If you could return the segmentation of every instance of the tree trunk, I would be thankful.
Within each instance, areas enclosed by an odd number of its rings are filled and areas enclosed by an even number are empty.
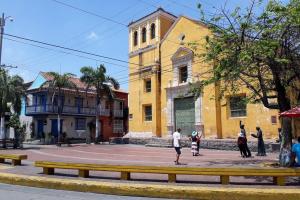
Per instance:
[[[1,147],[6,148],[6,143],[5,138],[6,140],[5,128],[5,124],[4,126],[5,120],[5,116],[3,115],[1,115],[1,119],[0,132],[0,136],[3,141],[3,146]]]
[[[96,128],[95,141],[96,145],[99,141],[100,135],[100,129],[99,122],[100,118],[99,118],[101,111],[101,101],[99,95],[100,94],[97,94],[96,105]]]
[[[95,139],[95,143],[98,143],[99,141],[99,137],[100,136],[99,132],[100,134],[99,129],[99,116],[96,116],[96,130]]]
[[[292,163],[291,156],[292,138],[292,134],[291,119],[286,117],[283,117],[281,122],[282,130],[282,140],[280,149],[279,162],[280,166],[285,167],[290,167]],[[276,90],[277,92],[277,100],[280,112],[283,112],[288,110],[291,109],[290,99],[288,97],[285,86],[282,83],[280,77],[280,70],[281,68],[274,62],[272,62],[270,66],[272,72]]]
[[[60,147],[61,143],[61,136],[60,131],[61,133],[60,127],[61,129],[60,122],[60,114],[58,114],[57,119],[58,133],[58,142],[57,142]]]
[[[101,129],[100,124],[100,120],[101,106],[101,102],[100,100],[97,106],[97,111],[98,111],[96,115],[96,132],[95,139],[96,141],[94,142],[99,143],[100,135],[100,127]]]
[[[288,167],[292,165],[291,155],[292,139],[292,133],[291,118],[285,117],[283,117],[282,120],[282,138],[280,150],[279,160],[280,166],[284,167]]]

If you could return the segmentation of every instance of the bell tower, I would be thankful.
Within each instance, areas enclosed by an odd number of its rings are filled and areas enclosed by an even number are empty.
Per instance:
[[[129,92],[129,132],[132,134],[138,134],[148,136],[161,136],[161,125],[160,92],[160,64],[160,43],[164,36],[175,21],[177,17],[167,12],[161,8],[160,8],[155,11],[133,22],[128,25],[129,29]]]

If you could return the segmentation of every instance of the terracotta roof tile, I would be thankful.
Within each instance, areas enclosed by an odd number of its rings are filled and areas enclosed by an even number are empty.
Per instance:
[[[85,89],[87,86],[87,84],[86,84],[79,79],[80,78],[72,77],[70,80],[76,85],[78,89],[85,90]],[[47,72],[40,72],[43,77],[48,81],[50,81],[54,78]],[[118,92],[125,93],[129,93],[125,91],[118,89],[120,90],[113,89],[113,91]],[[91,86],[91,90],[93,90],[96,88],[92,87]]]

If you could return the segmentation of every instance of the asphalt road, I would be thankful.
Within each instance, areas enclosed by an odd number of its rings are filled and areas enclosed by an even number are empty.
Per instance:
[[[38,188],[19,186],[3,184],[0,184],[0,200],[162,200],[164,199],[147,198],[141,197],[137,197],[119,196],[99,194],[89,193],[77,192],[57,190]]]

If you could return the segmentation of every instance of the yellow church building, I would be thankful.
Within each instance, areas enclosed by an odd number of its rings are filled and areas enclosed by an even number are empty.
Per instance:
[[[239,122],[242,121],[248,133],[255,132],[255,126],[261,126],[265,138],[276,138],[278,134],[277,130],[280,125],[278,117],[278,111],[265,108],[262,104],[244,104],[240,103],[249,92],[246,88],[242,88],[239,94],[225,96],[220,101],[217,97],[220,89],[218,85],[214,85],[206,86],[199,97],[194,97],[191,92],[191,85],[204,78],[206,73],[211,66],[207,64],[198,56],[203,50],[200,45],[205,43],[205,36],[209,35],[210,31],[207,26],[199,21],[183,16],[178,17],[160,8],[154,12],[129,24],[129,128],[129,133],[133,136],[147,136],[168,137],[178,128],[182,128],[182,134],[186,135],[190,135],[193,130],[201,131],[205,138],[236,138],[239,131]],[[199,45],[198,50],[191,49],[188,44],[196,41]]]

